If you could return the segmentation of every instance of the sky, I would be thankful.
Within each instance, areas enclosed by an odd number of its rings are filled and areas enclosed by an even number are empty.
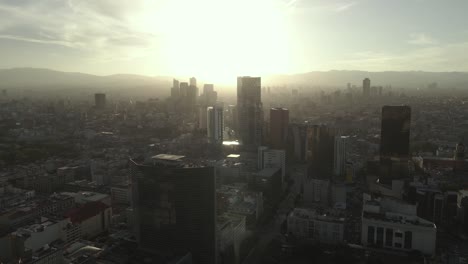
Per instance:
[[[0,0],[0,68],[33,67],[103,75],[122,73],[163,76],[194,76],[215,82],[228,82],[240,75],[292,74],[313,71],[342,70],[389,71],[422,70],[427,71],[468,71],[468,0],[220,0]]]

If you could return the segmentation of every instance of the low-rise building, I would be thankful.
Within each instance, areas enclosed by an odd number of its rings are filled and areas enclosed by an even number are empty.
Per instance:
[[[434,223],[417,216],[416,207],[415,205],[408,204],[398,200],[385,197],[380,200],[373,199],[365,194],[362,217],[362,226],[361,241],[364,246],[370,247],[385,248],[395,250],[411,251],[416,250],[427,255],[432,255],[435,253],[437,228]]]
[[[319,212],[319,210],[304,208],[296,208],[287,216],[287,228],[288,232],[297,238],[313,240],[321,243],[330,244],[339,244],[344,242],[344,228],[345,218],[337,211],[323,212]]]

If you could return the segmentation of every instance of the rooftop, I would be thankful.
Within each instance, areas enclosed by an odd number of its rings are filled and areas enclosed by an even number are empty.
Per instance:
[[[257,175],[264,177],[270,177],[274,175],[274,174],[280,170],[280,168],[265,168],[257,173],[259,174]]]
[[[160,160],[173,161],[178,161],[184,158],[185,156],[178,155],[164,154],[160,154],[153,156],[152,159]]]

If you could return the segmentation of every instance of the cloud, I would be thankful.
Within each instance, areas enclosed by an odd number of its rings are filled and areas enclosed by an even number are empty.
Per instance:
[[[414,34],[410,34],[410,38],[408,41],[409,44],[418,45],[428,45],[437,44],[437,40],[423,33],[412,33]]]
[[[468,50],[468,42],[462,42],[458,43],[453,43],[444,45],[423,47],[403,53],[396,54],[384,52],[367,51],[350,54],[347,59],[336,61],[325,66],[325,68],[347,69],[366,70],[381,71],[396,70],[400,70],[404,71],[409,70],[446,71],[468,71],[468,53],[465,52]]]
[[[93,0],[74,0],[60,1],[54,0],[30,1],[0,1],[0,39],[5,39],[50,45],[58,45],[72,49],[80,50],[94,60],[101,58],[113,58],[117,60],[134,58],[136,53],[144,57],[144,51],[148,51],[156,45],[158,37],[150,32],[145,32],[132,26],[128,19],[135,15],[142,4],[142,0],[129,1]]]
[[[341,12],[345,11],[349,9],[357,4],[357,2],[343,2],[345,3],[340,3],[336,4],[334,10],[337,12]]]

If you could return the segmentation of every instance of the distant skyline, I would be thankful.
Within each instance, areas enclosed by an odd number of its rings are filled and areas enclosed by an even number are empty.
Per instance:
[[[247,75],[291,74],[320,70],[407,71],[412,70],[435,71],[468,71],[468,30],[466,26],[466,12],[468,8],[468,1],[462,0],[445,1],[431,0],[358,0],[354,1],[334,0],[166,0],[159,1],[75,0],[62,1],[49,0],[0,0],[0,68],[33,67],[103,75],[122,73],[167,76],[194,76],[217,83],[234,83],[235,76]]]

